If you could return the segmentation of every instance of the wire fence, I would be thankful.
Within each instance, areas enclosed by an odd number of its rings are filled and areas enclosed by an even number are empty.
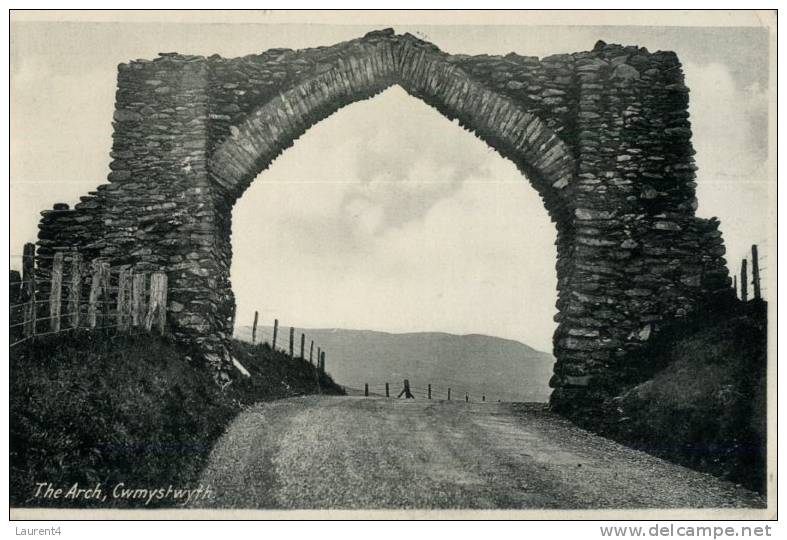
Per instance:
[[[767,251],[761,252],[761,244],[753,244],[751,247],[750,256],[741,260],[739,272],[733,274],[733,289],[737,298],[744,303],[751,301],[767,301],[769,274],[768,255]]]
[[[114,324],[112,325],[103,325],[92,327],[83,326],[66,328],[56,331],[51,331],[39,332],[33,335],[22,337],[10,343],[10,348],[35,339],[51,335],[69,333],[76,331],[89,331],[93,332],[105,330],[111,330],[120,328],[121,325]],[[135,327],[130,330],[123,331],[122,335],[129,336],[136,336],[144,334],[150,334],[149,330],[143,327]]]
[[[363,390],[364,397],[370,397],[396,399],[411,399],[484,403],[495,402],[511,402],[524,401],[521,397],[509,395],[498,390],[480,390],[476,387],[472,388],[467,382],[441,377],[425,383],[413,382],[409,379],[405,379],[395,382],[387,382],[365,383]]]
[[[11,349],[34,338],[79,330],[112,330],[132,335],[150,332],[155,326],[161,334],[165,334],[167,294],[190,289],[167,288],[167,275],[162,271],[137,271],[126,265],[111,267],[107,261],[97,258],[84,262],[80,253],[71,251],[42,256],[35,253],[35,244],[27,244],[22,257],[22,274],[12,270],[10,278],[9,327]],[[258,326],[258,313],[256,311],[250,339],[253,344],[266,344],[272,349],[306,361],[325,373],[326,353],[323,347],[297,328],[280,326],[277,318],[272,327]],[[417,399],[480,401],[515,401],[512,396],[490,395],[459,380],[444,377],[422,384],[411,384],[405,378],[395,395]],[[761,254],[758,245],[753,244],[750,258],[741,260],[740,278],[734,274],[733,287],[736,295],[742,302],[767,300],[768,253]],[[364,396],[394,397],[394,382],[365,383]]]
[[[157,329],[162,335],[166,332],[167,275],[162,271],[136,270],[127,265],[112,268],[105,259],[83,260],[82,254],[74,251],[57,252],[50,256],[39,256],[33,243],[24,245],[22,273],[11,271],[9,281],[9,321],[10,347],[14,347],[35,338],[79,330],[114,330],[127,334],[137,334]]]
[[[36,246],[30,243],[25,245],[22,261],[22,273],[10,271],[9,327],[11,348],[40,337],[77,331],[111,331],[125,335],[136,335],[157,330],[163,335],[166,331],[167,296],[169,292],[194,291],[188,288],[169,288],[164,270],[154,271],[122,265],[113,267],[103,258],[88,259],[78,252],[65,251],[43,256],[36,253]],[[314,366],[316,373],[325,371],[326,351],[312,340],[307,341],[303,331],[298,335],[295,328],[280,328],[277,319],[272,329],[257,328],[255,319],[254,341],[261,344],[266,343],[274,350],[306,360]]]
[[[293,359],[297,358],[307,361],[322,371],[325,372],[326,350],[303,332],[292,326],[286,327],[279,324],[279,320],[275,319],[272,327],[259,326],[259,312],[255,312],[254,320],[250,336],[235,336],[245,338],[253,344],[266,345],[272,349],[288,355]]]
[[[396,398],[406,384],[413,399],[456,400],[471,402],[488,402],[492,401],[513,402],[526,401],[523,396],[491,388],[487,391],[482,383],[473,385],[464,380],[441,376],[432,379],[424,383],[419,382],[410,384],[409,380],[393,377],[387,382],[377,382],[365,385],[364,392],[367,397],[385,397]],[[260,320],[259,311],[255,312],[252,326],[240,326],[236,329],[235,338],[272,349],[288,356],[293,359],[301,359],[308,362],[322,372],[326,372],[326,350],[319,342],[312,338],[306,330],[280,324],[279,319],[274,319],[271,327]],[[356,392],[360,390],[351,384],[346,390]],[[402,395],[403,399],[407,392]]]

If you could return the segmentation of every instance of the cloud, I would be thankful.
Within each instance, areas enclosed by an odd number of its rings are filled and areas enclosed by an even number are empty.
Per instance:
[[[300,326],[337,326],[395,331],[438,330],[465,333],[479,332],[515,338],[546,350],[550,350],[556,297],[554,229],[539,197],[515,166],[474,136],[399,89],[393,89],[374,99],[350,106],[310,130],[261,176],[237,204],[233,237],[234,257],[232,273],[240,320],[260,307]]]
[[[259,209],[265,197],[277,197],[269,192],[261,193],[272,184],[297,184],[307,186],[310,193],[296,196],[297,189],[286,188],[293,198],[287,201],[278,196],[277,204],[287,204],[289,212],[281,216],[296,236],[301,230],[304,237],[311,237],[316,227],[351,234],[354,240],[345,244],[344,248],[362,248],[364,239],[371,241],[374,236],[412,221],[422,219],[435,203],[456,193],[468,176],[482,174],[490,158],[490,150],[472,135],[449,121],[437,112],[396,87],[369,101],[353,104],[309,130],[296,144],[261,174],[241,200],[236,215],[244,208]]]
[[[691,90],[690,107],[694,146],[696,151],[698,214],[706,217],[719,216],[727,250],[727,258],[731,272],[737,271],[741,258],[748,256],[752,243],[768,244],[773,217],[769,213],[773,186],[767,171],[768,147],[768,91],[758,82],[745,82],[736,79],[727,65],[719,63],[687,63],[685,67],[686,81]]]
[[[397,87],[390,90],[379,98],[382,102],[367,111],[357,111],[368,121],[374,121],[373,130],[359,141],[356,165],[359,185],[348,193],[347,200],[363,199],[384,208],[378,234],[390,227],[399,227],[411,221],[423,218],[432,206],[442,199],[452,196],[469,176],[483,173],[489,162],[488,149],[471,134],[460,128],[452,129],[445,125],[450,122],[436,111],[422,104]]]
[[[767,123],[768,101],[767,92],[757,81],[744,88],[734,79],[728,67],[719,63],[697,64],[688,63],[685,67],[686,81],[691,90],[690,111],[698,162],[707,172],[727,176],[741,176],[748,175],[753,166],[762,162],[767,158]]]
[[[12,196],[10,208],[11,230],[11,252],[14,256],[21,254],[24,243],[36,240],[41,209],[51,209],[54,203],[63,202],[73,205],[90,190],[105,182],[109,168],[112,126],[111,121],[114,105],[114,70],[103,71],[91,65],[72,72],[53,67],[58,62],[38,56],[18,55],[12,65],[10,130],[14,134],[10,139],[10,177]]]

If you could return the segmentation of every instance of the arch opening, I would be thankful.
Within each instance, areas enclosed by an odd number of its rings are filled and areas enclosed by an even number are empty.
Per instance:
[[[349,104],[370,98],[395,84],[474,134],[503,157],[513,162],[541,197],[544,205],[557,230],[558,312],[565,301],[561,293],[569,278],[573,214],[568,196],[576,166],[567,145],[537,116],[527,111],[506,97],[490,90],[447,61],[442,53],[405,42],[381,41],[366,45],[346,62],[341,57],[332,67],[281,92],[251,112],[237,125],[231,126],[225,139],[217,144],[207,163],[207,169],[215,190],[216,218],[223,233],[217,240],[217,251],[224,254],[218,285],[232,315],[236,311],[229,278],[231,252],[229,216],[235,203],[256,177],[312,126]],[[234,323],[231,315],[229,333]]]
[[[537,193],[532,190],[513,163],[497,155],[484,142],[395,86],[369,100],[351,105],[312,128],[255,179],[233,208],[231,280],[236,304],[235,335],[245,336],[257,310],[267,333],[275,317],[282,327],[358,329],[396,333],[437,332],[459,335],[479,334],[521,342],[539,351],[552,351],[556,297],[555,254],[556,232]],[[547,356],[501,340],[516,355],[507,362],[490,356],[489,372],[479,373],[472,387],[505,390],[500,396],[532,401],[546,400],[552,365]],[[337,335],[325,337],[318,329],[317,335],[335,345],[331,372],[343,384],[362,386],[362,377],[379,377],[392,371],[401,359],[389,354],[390,365],[372,357],[352,367],[355,350],[345,348]],[[449,363],[468,360],[460,349],[453,359],[438,357],[411,367],[410,377],[419,381],[427,372],[435,384]],[[353,332],[340,333],[353,340]]]

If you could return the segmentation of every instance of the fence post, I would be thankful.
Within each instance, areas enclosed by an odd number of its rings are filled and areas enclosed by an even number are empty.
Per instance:
[[[61,324],[60,318],[61,314],[62,287],[63,269],[63,252],[58,252],[54,255],[52,267],[51,284],[49,303],[50,329],[53,332],[59,332]]]
[[[759,270],[758,251],[758,247],[756,244],[751,246],[752,258],[752,279],[754,298],[756,300],[761,300],[760,274]]]
[[[325,370],[325,351],[322,351],[321,353],[320,364],[320,369],[324,374]]]
[[[318,394],[322,394],[321,386],[320,381],[320,373],[318,369],[314,369],[313,371],[317,388]],[[319,363],[319,356],[318,358],[318,365]]]
[[[274,319],[274,325],[272,342],[271,347],[273,351],[274,349],[275,351],[278,332],[278,319]]]
[[[37,314],[36,307],[36,290],[35,267],[35,245],[31,243],[26,243],[24,247],[23,256],[23,270],[22,277],[27,305],[24,307],[24,333],[25,337],[34,335],[36,331],[36,318]]]
[[[131,269],[123,266],[120,270],[118,280],[117,305],[117,323],[121,331],[128,331],[130,324],[130,317],[132,308],[131,303],[132,284],[131,281]]]
[[[407,399],[414,399],[414,397],[412,393],[410,388],[410,384],[408,379],[404,379],[403,382],[403,389],[397,397],[397,399],[401,398],[403,394],[404,395],[406,400]]]
[[[9,304],[18,304],[21,299],[22,285],[21,281],[22,281],[21,275],[18,271],[14,270],[9,270]]]
[[[145,302],[146,280],[146,275],[143,273],[132,273],[132,303],[131,307],[132,319],[132,324],[135,328],[143,325],[146,308]]]
[[[311,365],[312,364],[313,366],[313,355],[314,341],[310,339],[309,361]]]
[[[82,282],[81,279],[82,267],[81,254],[75,251],[72,256],[71,265],[71,278],[69,288],[69,296],[68,309],[70,316],[71,328],[78,328],[80,320],[80,306]]]
[[[741,299],[744,303],[748,301],[748,290],[747,267],[747,261],[744,257],[741,264]]]
[[[100,266],[101,287],[100,290],[101,294],[97,309],[101,316],[102,326],[105,326],[109,324],[109,314],[111,313],[110,296],[110,283],[111,267],[109,261],[103,260]]]
[[[389,388],[389,384],[387,381],[385,384],[385,394],[386,398],[390,397]]]
[[[252,344],[256,344],[256,337],[258,321],[258,311],[255,310],[253,323],[252,332]]]
[[[155,320],[160,333],[164,334],[166,319],[167,281],[167,275],[163,272],[159,271],[153,273],[151,277],[150,290],[150,296],[147,315],[145,321],[145,328],[149,331],[152,327]]]
[[[294,327],[290,327],[289,334],[289,350],[290,360],[294,359],[294,335],[295,331]]]
[[[733,288],[734,294],[737,299],[738,295],[737,276],[737,275],[733,275]]]
[[[432,391],[431,384],[428,384],[428,399],[431,400],[432,398]]]
[[[450,386],[447,390],[447,400],[450,401],[451,399],[451,390]]]
[[[107,295],[106,293],[109,269],[109,263],[95,258],[92,262],[92,277],[88,311],[88,321],[90,328],[96,328],[97,324],[99,309],[102,313],[102,325],[105,309],[99,307],[99,302],[105,302]]]
[[[24,324],[24,320],[20,316],[23,312],[24,306],[19,305],[22,301],[22,280],[20,272],[13,270],[9,270],[9,303],[11,307],[9,311],[9,324],[17,325],[21,323]]]
[[[364,396],[367,397],[369,396],[369,390],[368,383],[365,383],[364,388]]]
[[[317,350],[317,367],[320,368],[322,355],[321,350],[321,349],[318,345]]]
[[[300,350],[300,357],[303,361],[305,358],[305,333],[301,333]]]
[[[130,266],[128,266],[125,273],[126,277],[124,292],[125,306],[125,310],[123,311],[124,329],[126,331],[130,330],[132,323],[134,305],[133,307],[133,279],[134,275],[133,270]]]

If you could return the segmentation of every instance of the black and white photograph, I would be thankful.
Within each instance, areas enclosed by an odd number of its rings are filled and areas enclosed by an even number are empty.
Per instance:
[[[9,10],[9,138],[8,481],[10,519],[448,519],[755,519],[776,519],[776,11],[597,11],[83,11]]]

